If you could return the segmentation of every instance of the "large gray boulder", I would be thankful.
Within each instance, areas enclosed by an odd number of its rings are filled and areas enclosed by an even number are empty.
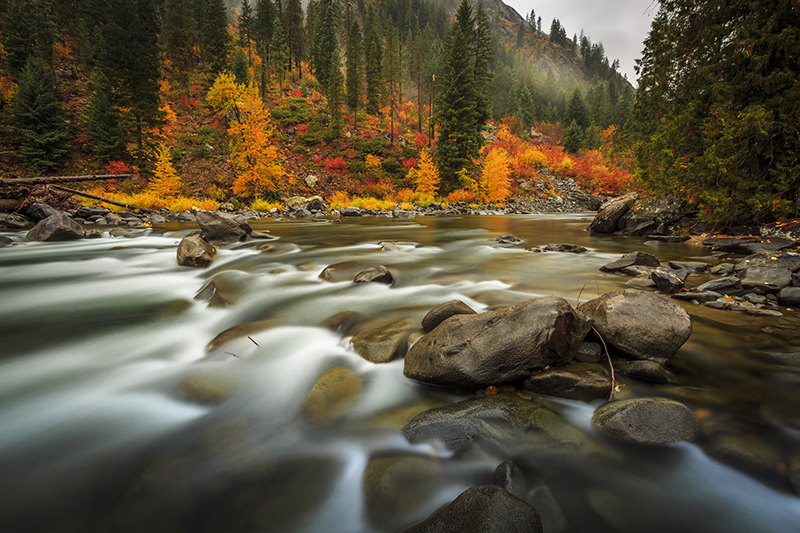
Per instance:
[[[607,293],[581,305],[579,311],[594,320],[594,326],[606,343],[629,358],[651,360],[663,364],[673,357],[690,336],[692,329],[691,319],[686,311],[674,301],[658,294],[631,289]]]
[[[598,408],[592,416],[592,424],[627,440],[643,444],[665,444],[680,441],[692,441],[699,431],[699,423],[690,410],[683,403],[663,398],[640,398],[609,403]]]
[[[421,523],[404,530],[404,533],[444,533],[448,532],[459,533],[542,533],[542,523],[538,512],[533,506],[495,485],[479,485],[466,490],[453,501],[436,511]]]
[[[240,241],[245,239],[252,231],[245,217],[239,214],[229,214],[216,211],[198,211],[196,215],[196,222],[200,226],[202,233],[202,238],[208,242],[213,243],[227,243]]]
[[[591,322],[579,314],[562,298],[551,296],[532,300],[513,306],[473,315],[465,314],[450,317],[424,336],[411,347],[405,359],[404,375],[419,381],[446,386],[476,388],[499,384],[528,376],[532,371],[552,365],[562,365],[570,362],[591,326]]]
[[[34,203],[27,206],[25,213],[28,217],[38,222],[58,213],[60,212],[58,210],[49,205],[41,203]],[[81,216],[77,213],[75,214],[80,218],[87,218]]]
[[[629,210],[621,217],[617,224],[617,229],[628,235],[646,236],[660,226],[668,226],[680,220],[685,213],[682,202],[676,197],[669,196],[636,200]]]
[[[199,267],[205,267],[210,265],[216,255],[216,248],[197,235],[190,235],[182,239],[177,250],[177,261],[180,266]]]
[[[601,206],[599,211],[592,223],[588,226],[587,230],[593,233],[614,233],[617,229],[617,224],[622,217],[630,210],[631,206],[638,197],[637,193],[631,193],[612,200]]]
[[[28,233],[26,237],[28,241],[62,241],[82,239],[86,233],[83,226],[61,212],[57,212],[38,222]]]

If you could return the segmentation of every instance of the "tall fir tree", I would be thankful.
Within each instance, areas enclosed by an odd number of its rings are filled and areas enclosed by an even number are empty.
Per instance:
[[[238,20],[238,34],[241,48],[247,48],[247,54],[248,64],[252,64],[252,57],[251,44],[255,37],[255,22],[253,10],[250,4],[249,0],[243,0],[242,2]]]
[[[375,24],[372,24],[368,34],[365,49],[365,73],[367,88],[366,111],[371,114],[378,114],[382,100],[384,84],[383,73],[383,43]]]
[[[19,83],[13,106],[13,129],[19,142],[19,156],[31,172],[41,174],[57,168],[59,158],[68,153],[67,141],[70,136],[62,114],[61,105],[57,97],[55,79],[40,57],[28,57],[25,67],[18,77]]]
[[[392,30],[389,34],[387,50],[386,73],[386,80],[388,85],[390,112],[390,142],[394,143],[395,135],[395,119],[398,103],[402,96],[402,89],[401,85],[402,77],[402,63],[399,36],[397,30]]]
[[[475,17],[474,40],[474,71],[476,98],[476,108],[479,123],[484,124],[491,116],[491,99],[492,89],[491,85],[493,77],[491,70],[491,65],[494,58],[493,47],[494,47],[489,20],[483,8],[482,2],[479,2]]]
[[[181,85],[188,85],[188,72],[191,66],[193,51],[191,31],[192,20],[188,0],[166,0],[162,33],[164,38],[166,56],[170,61],[173,70],[180,80]]]
[[[209,66],[210,74],[214,75],[225,70],[227,66],[227,58],[231,44],[231,39],[227,29],[227,18],[224,0],[205,0],[205,9],[203,13],[201,28],[201,43],[204,59]]]
[[[29,57],[37,56],[50,63],[53,46],[57,34],[56,11],[53,0],[9,0],[4,13],[1,42],[5,51],[5,61],[13,76],[19,76],[25,68]]]
[[[483,123],[479,121],[478,98],[475,87],[474,34],[474,20],[471,8],[467,0],[462,0],[457,11],[456,20],[449,31],[445,51],[441,90],[437,96],[437,123],[439,128],[436,149],[436,156],[442,179],[442,187],[447,191],[457,187],[457,173],[463,169],[470,170],[474,168],[473,158],[477,157],[484,140],[480,134]]]
[[[302,66],[301,62],[303,58],[304,48],[303,11],[300,0],[288,0],[284,17],[284,35],[290,51],[290,61],[293,61],[295,67],[298,71],[299,78],[302,79]],[[291,63],[288,70],[292,70]]]
[[[273,20],[273,27],[271,45],[270,43],[272,65],[277,74],[278,78],[279,87],[283,85],[284,75],[291,57],[289,47],[283,33],[283,26],[280,18],[276,17]]]
[[[255,20],[254,27],[255,39],[258,43],[264,57],[262,58],[268,63],[272,61],[272,51],[271,46],[275,20],[277,17],[276,7],[271,0],[257,0],[255,9],[254,20]]]
[[[354,127],[357,127],[357,115],[361,99],[363,74],[362,69],[363,63],[362,40],[361,30],[358,22],[354,20],[351,25],[348,36],[346,55],[346,102],[354,121]]]
[[[340,65],[337,32],[336,10],[332,0],[322,0],[317,6],[318,21],[314,37],[314,46],[312,52],[315,76],[322,87],[327,89],[335,68]]]
[[[111,0],[113,4],[108,21],[103,27],[103,40],[104,44],[100,64],[112,90],[113,102],[117,107],[127,109],[126,118],[132,125],[137,145],[137,159],[143,160],[144,138],[146,131],[163,123],[163,113],[160,109],[160,69],[159,50],[157,41],[158,31],[155,6],[153,0]]]
[[[87,122],[87,132],[90,138],[90,145],[95,155],[102,161],[118,160],[122,158],[125,152],[125,146],[122,128],[120,127],[121,117],[119,110],[112,104],[110,96],[111,90],[107,79],[100,68],[96,67],[92,72],[87,87],[90,91]]]

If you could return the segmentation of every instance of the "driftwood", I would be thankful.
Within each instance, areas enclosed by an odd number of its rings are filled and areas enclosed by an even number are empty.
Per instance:
[[[32,178],[12,178],[0,180],[0,186],[41,185],[46,185],[63,183],[117,179],[128,179],[134,176],[130,174],[112,174],[110,175],[95,175],[73,176],[36,177]]]
[[[116,201],[96,195],[91,194],[57,185],[53,185],[52,188],[80,196],[101,201],[113,205],[126,208],[131,210],[144,212],[145,213],[155,213],[156,211],[131,204]]]

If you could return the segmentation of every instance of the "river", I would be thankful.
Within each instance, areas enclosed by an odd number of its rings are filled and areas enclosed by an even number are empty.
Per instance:
[[[256,221],[253,228],[271,232],[277,239],[228,245],[209,269],[177,267],[176,245],[193,227],[179,224],[129,232],[131,236],[60,243],[31,243],[0,248],[0,532],[395,532],[418,522],[471,486],[491,483],[495,466],[512,459],[543,520],[546,532],[800,532],[800,501],[786,478],[792,454],[800,461],[800,369],[773,354],[800,351],[800,318],[792,309],[782,319],[754,317],[682,303],[693,318],[693,335],[668,366],[676,383],[652,384],[621,377],[618,398],[657,396],[681,400],[693,410],[704,428],[700,442],[653,447],[632,445],[602,433],[589,424],[592,412],[599,404],[540,398],[586,441],[586,447],[567,454],[533,446],[484,447],[457,454],[436,443],[410,444],[399,430],[411,417],[429,407],[472,398],[475,393],[450,391],[405,379],[402,360],[376,366],[360,358],[342,335],[317,325],[338,312],[352,310],[377,320],[421,319],[432,306],[458,297],[478,312],[554,293],[575,304],[624,287],[624,276],[599,272],[599,267],[630,251],[646,250],[665,261],[707,256],[707,250],[695,244],[644,245],[644,239],[588,235],[589,215],[522,215],[326,221]],[[339,403],[310,409],[306,398],[322,374],[335,367],[349,368]],[[356,271],[384,264],[395,274],[395,285],[350,283]],[[209,351],[209,342],[230,327],[259,321],[247,334]],[[524,248],[568,242],[590,248],[585,254],[533,253]],[[510,233],[525,241],[522,246],[499,246],[493,238]],[[318,274],[336,263],[335,280],[321,281]],[[25,234],[3,233],[19,241]]]

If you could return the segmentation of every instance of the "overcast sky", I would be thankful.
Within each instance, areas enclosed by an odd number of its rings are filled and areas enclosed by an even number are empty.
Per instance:
[[[629,81],[636,86],[636,76],[634,70],[634,60],[640,57],[644,41],[649,31],[650,23],[657,10],[657,2],[653,0],[503,0],[525,18],[533,8],[537,17],[542,16],[542,30],[548,34],[553,19],[558,18],[571,39],[574,33],[579,36],[582,29],[593,43],[602,42],[606,55],[611,63],[615,59],[620,59],[620,72],[627,75]]]

